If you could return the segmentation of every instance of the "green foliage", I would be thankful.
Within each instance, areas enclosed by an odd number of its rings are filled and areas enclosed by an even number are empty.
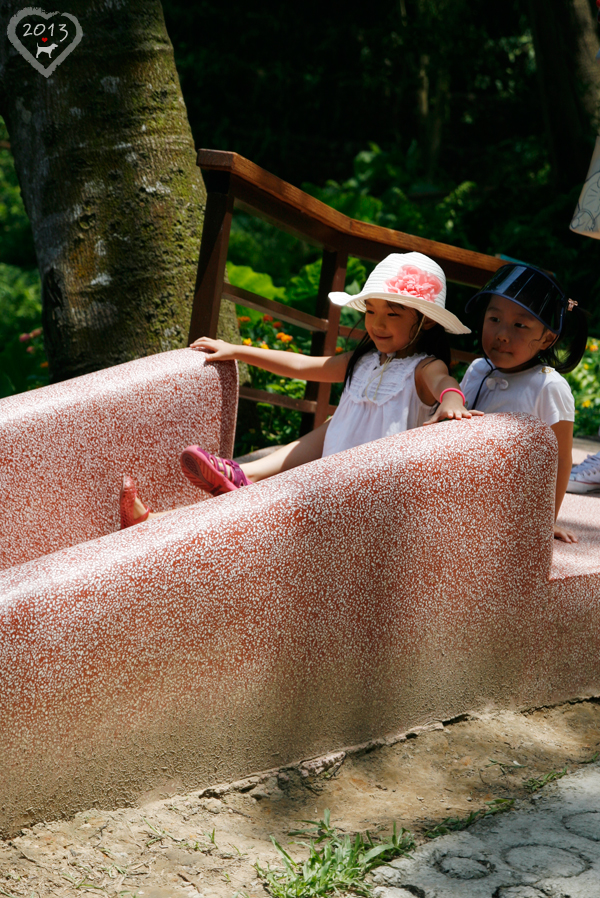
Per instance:
[[[236,454],[244,454],[264,446],[285,444],[298,438],[301,420],[299,412],[265,403],[257,403],[258,419],[246,434],[239,434],[236,444]],[[302,351],[288,330],[280,321],[274,321],[272,317],[238,307],[238,321],[243,343],[266,349],[276,349],[291,352],[298,352]],[[299,399],[304,397],[305,381],[279,377],[254,366],[249,366],[252,387],[272,393]],[[304,345],[305,350],[309,352],[309,346]]]
[[[44,352],[41,334],[41,314],[40,283],[37,271],[27,271],[0,263],[0,398],[44,385],[48,382],[48,367]]]
[[[538,778],[531,778],[524,784],[527,791],[532,794],[535,793],[549,784],[565,776],[569,772],[566,766],[561,771],[552,771]]]
[[[582,360],[575,370],[565,376],[570,385],[575,401],[576,406],[574,432],[577,436],[593,435],[597,434],[600,426],[600,341],[596,338],[590,338]]]
[[[282,301],[285,296],[285,289],[275,286],[270,275],[255,271],[248,265],[237,265],[227,262],[227,271],[231,284],[262,296],[272,300]]]
[[[36,262],[30,225],[23,205],[11,151],[0,147],[0,398],[41,386],[48,382],[48,370],[41,337],[41,287]],[[4,122],[0,118],[0,141],[8,141],[8,135]]]
[[[403,829],[398,833],[394,824],[392,838],[383,842],[375,842],[367,831],[364,837],[359,833],[353,838],[347,834],[343,835],[330,825],[330,811],[325,809],[323,821],[303,821],[310,824],[310,829],[289,833],[294,836],[309,837],[308,856],[305,862],[295,861],[291,856],[276,840],[272,840],[283,864],[283,869],[264,869],[256,864],[257,873],[273,898],[317,898],[337,894],[342,890],[367,898],[372,895],[372,887],[364,881],[367,874],[373,869],[397,857],[407,855],[414,847],[414,840],[411,833]]]
[[[514,799],[495,799],[487,803],[487,807],[470,812],[467,816],[461,818],[455,817],[448,817],[424,834],[426,838],[433,839],[450,833],[464,830],[480,819],[486,818],[510,810],[514,804]]]
[[[238,210],[234,210],[228,253],[228,269],[231,264],[243,266],[247,265],[256,271],[268,271],[275,284],[282,286],[308,262],[314,260],[318,254],[314,248],[269,223]]]
[[[0,263],[27,268],[35,268],[36,260],[30,224],[23,205],[12,153],[7,149],[0,147]],[[8,141],[8,133],[4,122],[0,117],[0,141]]]
[[[411,165],[411,153],[404,155],[397,150],[385,151],[375,144],[371,144],[369,150],[360,152],[355,158],[353,176],[341,183],[331,180],[322,188],[304,183],[303,189],[322,201],[351,217],[371,223],[446,243],[457,243],[467,248],[473,248],[464,226],[464,216],[476,206],[475,184],[468,180],[447,191],[414,182],[415,174]]]
[[[39,324],[41,320],[41,288],[38,270],[30,271],[0,263],[0,352],[9,341],[24,331],[28,331]]]

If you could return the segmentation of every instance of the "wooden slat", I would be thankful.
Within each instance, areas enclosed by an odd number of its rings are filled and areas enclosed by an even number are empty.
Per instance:
[[[254,211],[259,211],[283,228],[320,244],[329,249],[345,249],[349,254],[378,262],[391,251],[405,252],[418,251],[430,256],[442,266],[449,280],[480,287],[505,262],[494,257],[352,219],[268,172],[236,153],[202,149],[198,151],[197,164],[206,170],[231,172],[232,185],[236,198]]]
[[[311,356],[333,356],[336,348],[341,308],[331,303],[328,297],[331,292],[339,292],[344,290],[348,258],[347,252],[341,248],[336,251],[323,250],[321,271],[315,312],[322,317],[328,315],[328,328],[326,334],[313,334],[311,344]],[[301,436],[309,430],[324,423],[329,413],[331,390],[331,383],[306,383],[305,399],[317,401],[315,416],[304,416],[300,429]]]
[[[240,386],[239,393],[240,398],[248,399],[257,402],[265,402],[276,406],[283,407],[297,411],[311,413],[315,413],[317,402],[303,399],[297,399],[284,395],[256,389],[244,386]],[[335,406],[329,406],[329,414],[333,414],[335,410]]]
[[[451,358],[452,362],[465,362],[470,364],[476,359],[482,356],[474,353],[453,349],[451,349]]]
[[[366,332],[365,330],[356,328],[351,328],[346,326],[340,325],[338,328],[338,335],[346,338],[350,337],[354,340],[359,341],[365,336]]]
[[[302,327],[312,332],[326,332],[328,325],[328,321],[314,316],[291,307],[230,284],[224,284],[222,296],[227,299],[249,308],[259,311],[264,311],[276,318]]]
[[[230,190],[230,175],[213,175],[213,181],[220,180],[219,189],[212,190],[207,197],[206,211],[201,243],[188,340],[188,345],[201,336],[216,337],[218,326],[218,321],[228,248],[234,200],[233,194]]]

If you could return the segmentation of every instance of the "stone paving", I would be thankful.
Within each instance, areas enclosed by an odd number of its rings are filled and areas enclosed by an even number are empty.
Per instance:
[[[517,802],[512,811],[484,819],[467,830],[438,838],[416,850],[410,859],[399,859],[375,872],[375,898],[600,898],[600,768],[596,765],[564,777],[529,800]]]

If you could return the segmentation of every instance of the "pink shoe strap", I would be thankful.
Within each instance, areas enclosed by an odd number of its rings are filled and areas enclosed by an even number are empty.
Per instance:
[[[230,459],[226,459],[211,455],[210,458],[216,469],[232,483],[237,487],[248,485],[249,481],[238,463]]]

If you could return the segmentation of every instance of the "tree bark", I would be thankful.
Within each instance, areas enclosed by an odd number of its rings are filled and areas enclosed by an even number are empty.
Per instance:
[[[77,17],[84,33],[81,42],[47,79],[37,71],[9,44],[5,26],[0,35],[0,112],[7,124],[26,211],[31,221],[42,284],[44,334],[52,379],[56,381],[154,353],[186,345],[206,193],[195,159],[194,146],[160,2],[153,0],[129,0],[128,4],[107,0],[72,0],[61,4],[60,9]],[[15,0],[0,3],[3,23],[24,6]]]
[[[588,0],[572,0],[577,44],[577,72],[583,89],[582,96],[582,102],[590,119],[598,130],[600,123],[599,114],[600,92],[600,66],[595,57],[599,47],[597,12],[595,4],[591,7]]]
[[[594,121],[590,112],[597,107],[597,95],[594,103],[594,88],[590,81],[591,75],[581,63],[589,53],[585,43],[590,41],[589,29],[584,28],[586,16],[582,6],[578,3],[576,15],[574,0],[527,0],[534,45],[542,109],[548,138],[551,163],[556,187],[566,191],[585,178],[593,146]]]

